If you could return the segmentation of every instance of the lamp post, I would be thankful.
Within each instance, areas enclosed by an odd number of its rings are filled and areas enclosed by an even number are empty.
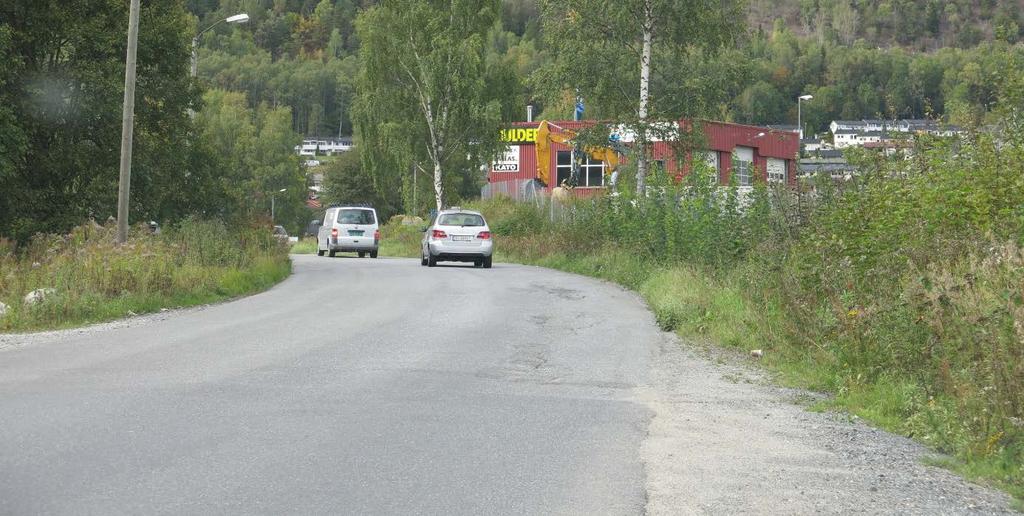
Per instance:
[[[198,49],[199,39],[201,35],[223,22],[232,23],[246,23],[250,20],[248,14],[244,13],[242,13],[220,20],[199,32],[192,40],[191,69],[191,77],[197,77],[198,67]]]
[[[283,188],[278,191],[279,192],[273,193],[271,195],[271,199],[272,203],[271,208],[271,216],[272,224],[275,220],[275,194],[278,193],[282,193],[287,191],[287,188]]]
[[[803,129],[801,115],[801,101],[814,99],[812,95],[803,95],[798,97],[798,126],[799,138],[802,142],[803,138]]]

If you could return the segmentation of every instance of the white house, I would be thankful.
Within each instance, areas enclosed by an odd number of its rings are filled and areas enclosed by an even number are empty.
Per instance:
[[[956,126],[939,124],[937,121],[924,119],[910,119],[892,120],[870,119],[871,120],[851,121],[837,120],[832,122],[830,126],[836,148],[843,148],[853,146],[862,146],[869,143],[879,143],[888,140],[888,135],[893,133],[912,134],[927,134],[946,137],[962,134],[962,129]]]
[[[862,121],[848,121],[838,120],[832,122],[830,125],[830,131],[834,134],[840,131],[866,131],[866,124]]]
[[[296,152],[301,156],[331,155],[351,150],[353,146],[352,138],[347,137],[341,138],[310,138],[304,139],[301,145],[295,147]]]
[[[858,137],[860,133],[854,130],[838,130],[833,132],[834,138],[833,146],[837,149],[841,149],[858,145]]]

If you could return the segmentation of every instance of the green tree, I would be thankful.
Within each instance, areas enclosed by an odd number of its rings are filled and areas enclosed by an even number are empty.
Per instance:
[[[738,99],[738,106],[740,121],[750,123],[781,122],[785,120],[789,104],[776,88],[767,82],[761,81],[745,89]]]
[[[291,128],[291,116],[287,107],[272,108],[265,104],[254,110],[248,108],[244,93],[213,89],[204,94],[204,108],[196,114],[196,120],[202,141],[217,151],[216,161],[226,214],[248,219],[263,216],[269,218],[271,206],[270,195],[274,196],[275,207],[283,220],[299,221],[307,218],[302,204],[305,197],[305,180],[293,147],[302,140]]]
[[[32,0],[11,0],[0,4],[0,146],[4,149],[0,164],[0,234],[24,239],[39,231],[62,231],[89,217],[104,219],[115,212],[116,200],[128,3],[103,0],[80,0],[65,2],[39,2]],[[190,19],[183,0],[143,3],[139,38],[131,219],[178,216],[185,205],[180,196],[167,195],[166,188],[180,184],[193,147],[188,140],[190,125],[187,110],[198,99],[188,74]]]
[[[370,204],[375,208],[382,220],[386,220],[401,210],[401,198],[391,194],[387,189],[377,189],[378,183],[369,171],[361,165],[359,153],[353,151],[344,153],[325,167],[324,172],[324,185],[325,189],[323,197],[328,203],[361,204]],[[393,187],[398,185],[389,185]]]
[[[357,20],[361,67],[357,108],[361,110],[357,122],[363,142],[373,138],[383,138],[397,146],[381,149],[392,156],[383,162],[363,146],[364,163],[372,173],[395,174],[394,169],[385,170],[399,164],[399,170],[407,170],[412,162],[426,162],[432,166],[434,198],[437,209],[444,208],[446,183],[459,178],[452,169],[468,174],[477,173],[480,164],[488,162],[497,150],[502,103],[509,101],[500,85],[489,79],[497,72],[487,66],[484,46],[488,32],[498,20],[500,4],[497,0],[423,0],[409,1],[385,0],[378,5],[362,12]]]
[[[648,165],[647,140],[654,121],[707,112],[708,90],[683,78],[689,75],[699,75],[699,71],[675,66],[697,49],[716,49],[733,39],[738,28],[734,21],[741,18],[740,3],[732,0],[624,0],[613,2],[602,0],[543,0],[544,40],[557,58],[533,75],[534,84],[554,102],[578,90],[593,109],[594,116],[616,119],[634,128],[637,135],[636,154],[638,191],[644,191]],[[661,85],[663,90],[651,91],[652,84]],[[684,89],[682,85],[701,88],[696,91]]]

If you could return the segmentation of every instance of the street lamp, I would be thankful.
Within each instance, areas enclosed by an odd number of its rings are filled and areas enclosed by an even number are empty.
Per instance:
[[[275,219],[275,193],[272,193],[271,196],[272,205],[271,208],[271,215],[272,225]],[[287,191],[287,188],[282,188],[284,189],[280,189],[277,193],[282,193]]]
[[[192,40],[191,69],[191,76],[196,78],[198,69],[198,51],[199,37],[204,33],[223,22],[240,24],[249,22],[249,16],[245,13],[241,13],[218,21],[198,33]]]
[[[803,138],[803,129],[801,115],[801,101],[809,100],[813,99],[813,95],[803,95],[798,97],[798,123],[799,137],[802,142]]]

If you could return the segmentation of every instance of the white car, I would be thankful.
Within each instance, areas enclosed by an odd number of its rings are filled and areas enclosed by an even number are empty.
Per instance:
[[[318,229],[318,243],[317,252],[318,256],[328,255],[333,258],[337,252],[356,252],[360,258],[365,257],[368,253],[371,258],[377,258],[381,236],[378,224],[377,214],[373,208],[368,207],[342,206],[329,208],[326,212],[322,226]]]
[[[440,211],[430,225],[424,231],[421,247],[421,265],[433,267],[440,261],[473,262],[476,267],[491,268],[494,243],[492,234],[482,214],[478,212],[454,208]]]

